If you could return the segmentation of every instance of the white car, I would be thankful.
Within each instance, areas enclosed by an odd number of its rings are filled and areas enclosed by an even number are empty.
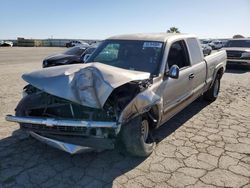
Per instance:
[[[13,42],[11,41],[1,41],[0,44],[0,46],[11,47],[13,47]]]
[[[68,47],[72,47],[76,46],[83,45],[89,46],[89,44],[85,42],[77,40],[72,40],[74,41],[71,41],[67,43],[66,44],[67,49]]]

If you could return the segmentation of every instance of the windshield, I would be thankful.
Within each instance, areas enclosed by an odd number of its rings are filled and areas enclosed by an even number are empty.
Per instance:
[[[86,62],[98,62],[109,65],[125,69],[132,70],[147,72],[151,73],[151,75],[158,75],[162,55],[163,43],[161,42],[147,41],[113,40],[107,40],[102,43],[90,57]]]
[[[232,41],[228,41],[225,46],[226,47],[243,47],[250,48],[250,40],[230,40]]]
[[[62,53],[68,55],[72,55],[81,56],[82,54],[86,49],[87,48],[77,47],[73,47],[71,48],[68,50],[67,50],[64,52]]]

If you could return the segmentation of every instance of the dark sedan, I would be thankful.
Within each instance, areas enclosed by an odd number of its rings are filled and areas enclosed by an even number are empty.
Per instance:
[[[55,66],[71,64],[83,63],[84,56],[88,54],[92,54],[92,53],[96,48],[96,46],[75,46],[63,52],[64,53],[56,54],[52,55],[45,58],[43,62],[43,68]]]

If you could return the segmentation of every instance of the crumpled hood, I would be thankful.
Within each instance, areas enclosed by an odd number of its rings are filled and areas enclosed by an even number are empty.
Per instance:
[[[22,77],[25,81],[29,83],[35,87],[45,92],[77,103],[86,106],[96,108],[102,108],[108,98],[114,89],[126,83],[137,80],[144,80],[150,78],[150,73],[130,70],[128,70],[111,66],[100,63],[94,62],[94,63],[67,65],[48,68],[33,72],[28,74],[24,74]]]

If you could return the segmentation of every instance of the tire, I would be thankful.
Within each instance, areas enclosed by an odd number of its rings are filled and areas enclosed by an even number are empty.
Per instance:
[[[120,139],[122,142],[126,150],[130,155],[142,157],[146,157],[150,155],[153,151],[155,144],[154,142],[150,142],[149,135],[150,127],[147,118],[143,118],[142,116],[138,116],[130,121],[130,122],[122,126],[120,134]]]
[[[204,99],[210,102],[212,102],[216,100],[218,96],[220,89],[220,78],[218,74],[217,75],[213,84],[212,87],[207,90],[204,94]]]

